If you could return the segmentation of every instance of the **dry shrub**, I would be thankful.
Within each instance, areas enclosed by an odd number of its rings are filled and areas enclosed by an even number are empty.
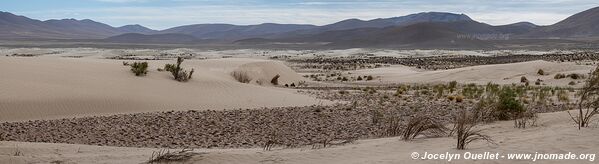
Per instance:
[[[593,117],[597,114],[599,114],[599,65],[591,72],[589,77],[586,81],[585,85],[580,89],[579,93],[578,93],[580,97],[578,102],[578,106],[579,112],[577,116],[573,116],[568,110],[568,113],[575,123],[579,125],[579,129],[583,127],[588,127]]]
[[[455,97],[456,102],[463,102],[464,96],[460,95],[459,95]]]
[[[455,98],[455,96],[447,96],[447,98],[449,101],[453,101]]]
[[[401,121],[400,117],[388,117],[383,120],[382,125],[383,131],[384,129],[382,136],[387,137],[392,137],[400,135],[402,131]]]
[[[280,75],[278,74],[274,76],[271,80],[271,84],[275,85],[279,85],[278,78],[279,80]]]
[[[515,116],[514,125],[514,127],[519,128],[525,128],[528,126],[526,125],[535,126],[538,119],[538,114],[529,109],[525,112],[518,114],[520,115]]]
[[[413,139],[418,136],[424,132],[429,132],[430,135],[441,135],[446,133],[447,129],[443,124],[439,121],[440,119],[427,114],[416,114],[416,115],[408,120],[408,122],[402,132],[402,139],[407,141]]]
[[[252,80],[248,74],[246,73],[248,72],[242,71],[237,70],[235,71],[234,71],[230,74],[239,82],[244,83],[248,83]]]
[[[171,152],[170,150],[166,149],[160,149],[162,150],[154,151],[152,154],[148,162],[146,163],[165,163],[176,162],[180,162],[188,160],[199,153],[191,152],[194,150],[192,149],[182,149],[181,151],[177,151]]]
[[[453,132],[456,134],[457,142],[456,148],[462,150],[471,142],[479,140],[483,140],[493,144],[495,144],[491,138],[487,135],[481,134],[481,130],[476,130],[474,129],[478,124],[481,120],[477,113],[475,111],[474,113],[464,109],[455,114],[453,120],[454,124],[454,128]]]

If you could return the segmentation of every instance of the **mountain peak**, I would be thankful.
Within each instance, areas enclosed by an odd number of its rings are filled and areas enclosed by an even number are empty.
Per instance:
[[[124,33],[136,33],[145,34],[154,32],[156,31],[138,24],[131,24],[133,25],[128,25],[122,26],[117,28],[118,30]]]

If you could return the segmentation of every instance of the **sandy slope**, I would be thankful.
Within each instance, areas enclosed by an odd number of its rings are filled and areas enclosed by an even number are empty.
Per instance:
[[[302,78],[280,62],[252,59],[225,59],[203,60],[186,60],[183,67],[188,69],[195,68],[194,79],[185,83],[173,81],[169,72],[157,72],[156,67],[161,67],[166,63],[171,63],[175,61],[150,61],[150,70],[148,75],[144,77],[137,77],[132,74],[127,66],[123,66],[121,61],[104,59],[44,57],[0,57],[0,67],[3,71],[0,80],[0,121],[11,121],[37,119],[47,119],[89,115],[142,112],[169,110],[210,109],[217,110],[237,108],[269,107],[274,106],[300,106],[326,102],[304,95],[296,94],[294,90],[251,84],[245,84],[235,81],[230,72],[236,69],[252,68],[254,78],[265,79],[280,73],[282,82],[299,82]]]
[[[207,152],[207,154],[196,156],[187,163],[442,163],[446,161],[424,160],[413,160],[410,156],[412,152],[443,153],[447,152],[456,153],[475,152],[512,153],[533,153],[537,152],[544,153],[599,153],[599,144],[596,140],[599,133],[596,122],[592,128],[586,128],[579,131],[565,112],[540,114],[538,126],[525,129],[515,129],[511,121],[497,122],[481,126],[484,133],[491,136],[499,145],[491,145],[481,142],[475,142],[469,146],[467,150],[455,150],[455,139],[449,137],[439,138],[417,139],[410,142],[401,141],[397,138],[388,138],[368,140],[360,140],[351,144],[322,149],[299,148],[295,149],[278,149],[266,152],[259,149],[210,149],[194,150],[198,152]],[[139,163],[148,159],[154,149],[139,148],[106,147],[82,145],[13,142],[0,142],[0,161],[12,163],[47,162],[57,160],[76,163]],[[452,163],[530,163],[530,161],[522,160],[500,160],[490,161],[484,160],[474,161],[461,159]],[[536,163],[593,163],[586,160],[544,160]],[[11,156],[18,148],[24,156]]]
[[[505,84],[520,83],[520,79],[523,75],[529,80],[531,85],[534,85],[534,80],[539,79],[544,80],[544,84],[551,85],[567,86],[571,79],[567,78],[555,80],[554,75],[558,73],[568,74],[573,73],[588,74],[594,68],[593,66],[577,65],[574,63],[558,63],[538,60],[528,62],[504,64],[474,66],[454,69],[433,71],[425,71],[405,66],[397,66],[355,71],[351,72],[357,75],[369,75],[378,76],[378,79],[371,81],[372,83],[379,82],[393,83],[400,82],[416,83],[425,82],[430,83],[456,81],[462,83],[470,83],[485,84],[489,82],[500,84]],[[537,75],[538,69],[542,69],[550,75]]]

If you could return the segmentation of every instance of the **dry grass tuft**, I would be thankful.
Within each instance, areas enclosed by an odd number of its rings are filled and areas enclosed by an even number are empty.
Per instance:
[[[480,140],[484,140],[490,143],[495,144],[491,137],[487,135],[481,134],[481,130],[476,130],[474,129],[481,121],[479,116],[467,110],[462,110],[455,114],[453,119],[454,123],[454,128],[453,132],[457,133],[456,134],[457,140],[457,149],[462,150],[470,143],[474,141]]]
[[[191,152],[194,150],[192,149],[182,149],[181,151],[177,151],[171,152],[170,150],[166,149],[161,149],[153,152],[152,155],[147,163],[162,163],[179,162],[188,160],[199,153]]]
[[[445,134],[447,130],[447,128],[438,120],[441,120],[437,118],[427,114],[416,114],[414,117],[410,118],[408,122],[402,132],[402,139],[406,141],[411,140],[418,136],[424,132],[428,132],[433,135],[437,135]]]
[[[237,70],[235,71],[234,71],[230,74],[239,82],[244,83],[248,83],[252,80],[248,74],[246,73],[248,72],[242,71]]]

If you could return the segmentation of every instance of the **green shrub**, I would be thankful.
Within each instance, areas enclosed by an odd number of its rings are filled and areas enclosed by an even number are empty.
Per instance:
[[[509,120],[513,116],[521,113],[524,112],[524,108],[520,101],[516,100],[517,95],[515,91],[510,87],[503,87],[498,96],[498,102],[495,113],[496,118],[500,119],[501,120]]]
[[[164,66],[164,70],[171,72],[175,80],[182,82],[188,81],[188,80],[192,78],[192,75],[194,71],[194,69],[193,69],[188,73],[181,68],[181,63],[185,60],[181,57],[178,57],[177,59],[177,63],[175,64],[167,64]]]
[[[147,74],[148,63],[146,62],[135,62],[131,64],[130,63],[131,71],[137,76],[142,76]]]

